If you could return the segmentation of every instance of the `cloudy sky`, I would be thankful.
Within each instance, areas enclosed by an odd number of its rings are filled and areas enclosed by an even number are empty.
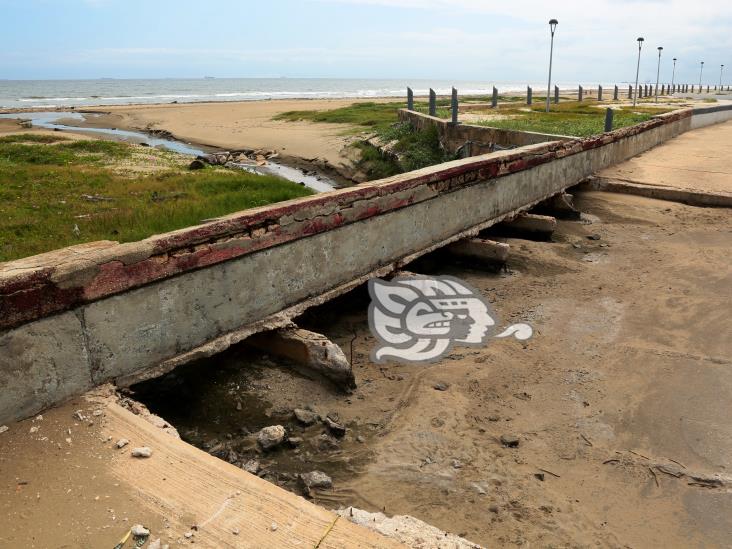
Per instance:
[[[732,0],[555,0],[500,1],[490,0],[211,0],[194,2],[186,0],[0,0],[3,27],[0,36],[0,79],[178,77],[280,77],[417,78],[495,81],[541,81],[545,77],[549,42],[548,19],[559,19],[555,45],[555,75],[558,82],[634,80],[638,36],[646,37],[640,80],[655,80],[657,46],[664,46],[662,79],[670,80],[671,57],[679,58],[677,80],[698,81],[700,60],[705,60],[710,83],[718,80],[720,63],[728,65],[732,82]]]

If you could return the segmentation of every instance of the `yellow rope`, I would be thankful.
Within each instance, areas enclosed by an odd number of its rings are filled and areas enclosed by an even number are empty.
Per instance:
[[[325,539],[327,537],[334,527],[340,516],[336,516],[335,520],[332,522],[324,534],[318,542],[314,547],[314,549],[319,549],[319,548]]]

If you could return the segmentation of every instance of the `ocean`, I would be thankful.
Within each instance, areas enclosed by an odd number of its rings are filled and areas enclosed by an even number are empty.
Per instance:
[[[421,80],[330,79],[276,78],[245,78],[235,79],[202,78],[198,79],[138,79],[52,80],[0,80],[0,108],[37,108],[78,107],[97,105],[143,104],[180,102],[235,101],[274,99],[405,97],[407,85],[411,87],[417,95],[426,95],[431,86],[440,95],[448,95],[454,85],[462,95],[490,94],[494,85],[498,88],[500,93],[525,92],[526,82],[508,82]],[[531,83],[535,94],[541,95],[546,83]],[[559,88],[576,88],[576,83],[564,85],[558,82]],[[598,85],[590,83],[586,87]]]

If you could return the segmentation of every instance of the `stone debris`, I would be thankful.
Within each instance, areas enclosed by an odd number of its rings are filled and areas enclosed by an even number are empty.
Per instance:
[[[10,428],[6,425],[2,425],[1,427],[0,425],[0,434],[7,432],[9,429]]]
[[[310,426],[317,422],[318,418],[318,414],[314,412],[308,410],[302,409],[294,409],[293,411],[294,415],[298,422],[306,426]]]
[[[150,543],[148,547],[148,549],[163,549],[162,542],[160,538],[158,538]],[[168,547],[167,545],[164,547]]]
[[[73,413],[73,418],[79,421],[84,421],[87,419],[83,412],[83,410],[78,410]]]
[[[272,522],[271,526],[270,527],[271,531],[275,532],[278,528],[278,524],[276,522]]]
[[[268,450],[278,447],[284,440],[286,435],[286,431],[284,427],[280,425],[266,427],[260,430],[257,436],[257,442],[263,450]]]
[[[238,528],[234,528],[232,531],[232,534],[238,536],[240,534],[240,530]]]
[[[371,513],[351,507],[336,511],[338,515],[354,523],[365,527],[397,541],[408,547],[423,549],[482,549],[480,546],[454,534],[448,533],[411,516],[407,515],[388,517],[382,513]]]
[[[144,538],[150,536],[150,531],[141,524],[136,524],[132,526],[131,531],[132,535],[136,538]]]
[[[119,439],[116,443],[116,447],[119,449],[121,449],[130,443],[128,439],[121,438],[123,439]]]
[[[131,453],[132,457],[141,458],[149,458],[152,454],[152,450],[148,447],[140,447],[138,448],[134,448]]]
[[[92,413],[93,416],[98,417],[103,415],[103,410],[99,409],[95,410]]]
[[[40,428],[37,426],[32,426],[29,431],[32,434],[38,432]]]
[[[324,423],[330,432],[335,436],[339,438],[345,436],[346,432],[346,427],[340,423],[336,420],[329,416],[324,419]]]
[[[254,459],[251,459],[242,465],[242,469],[252,474],[256,475],[260,471],[261,467],[260,462]]]
[[[328,489],[332,487],[332,479],[324,473],[320,471],[312,471],[312,472],[300,474],[299,477],[308,492],[313,489]]]
[[[449,389],[449,385],[445,383],[437,383],[432,387],[436,390],[441,391],[446,391]]]
[[[503,446],[510,448],[515,448],[519,446],[520,440],[517,436],[508,434],[503,434],[505,435],[501,435],[500,440]]]

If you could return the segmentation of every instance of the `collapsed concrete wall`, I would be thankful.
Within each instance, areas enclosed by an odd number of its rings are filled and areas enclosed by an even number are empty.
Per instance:
[[[535,144],[573,139],[573,137],[502,129],[461,123],[456,126],[449,121],[414,111],[402,109],[398,112],[400,121],[409,123],[418,130],[424,130],[431,127],[436,127],[441,142],[446,149],[453,153],[468,143],[470,147],[469,156],[475,156],[491,152],[495,143],[505,147],[521,147]]]
[[[257,331],[285,325],[290,318],[315,303],[342,293],[369,278],[400,268],[407,261],[506,219],[580,182],[594,172],[645,151],[691,128],[692,118],[690,109],[660,116],[642,124],[586,139],[546,143],[452,162],[371,183],[237,213],[204,224],[126,244],[103,242],[73,247],[0,265],[0,422],[27,417],[48,406],[107,381],[122,381],[218,351]]]

